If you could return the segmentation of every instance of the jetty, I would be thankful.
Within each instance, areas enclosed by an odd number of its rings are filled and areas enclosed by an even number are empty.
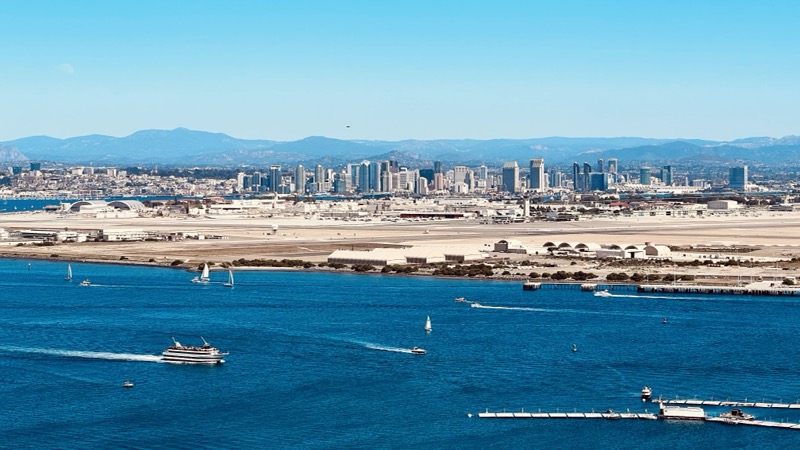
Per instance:
[[[524,409],[518,412],[491,412],[487,410],[478,414],[479,418],[518,419],[607,419],[611,420],[624,419],[656,420],[657,416],[653,413],[632,413],[628,412],[622,413],[611,411],[601,413],[595,412],[525,412]]]
[[[710,400],[688,399],[678,399],[654,398],[650,402],[677,405],[700,406],[729,407],[765,408],[786,409],[800,409],[800,403],[786,403],[764,402],[735,401],[723,400]]]
[[[800,430],[800,423],[782,422],[755,420],[741,420],[718,417],[707,417],[705,421],[721,423],[732,425],[743,425],[776,428],[791,429]]]
[[[658,293],[681,294],[711,294],[734,295],[779,296],[800,296],[800,289],[796,288],[777,287],[771,287],[725,286],[703,285],[660,285],[651,284],[637,286],[637,292],[642,293]]]

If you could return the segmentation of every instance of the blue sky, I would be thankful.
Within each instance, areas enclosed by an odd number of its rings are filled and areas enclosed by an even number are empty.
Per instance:
[[[138,130],[182,127],[226,133],[241,138],[292,140],[314,135],[348,139],[524,138],[550,136],[607,136],[684,137],[715,139],[800,134],[797,109],[800,104],[800,2],[790,1],[529,1],[297,0],[275,1],[60,1],[10,0],[3,1],[0,28],[0,141],[33,135],[68,137],[95,133],[123,136]]]

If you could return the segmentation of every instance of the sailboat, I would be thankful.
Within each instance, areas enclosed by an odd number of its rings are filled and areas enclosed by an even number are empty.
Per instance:
[[[204,265],[200,276],[199,277],[195,277],[190,281],[197,283],[207,283],[210,281],[209,274],[209,269],[207,263],[204,263]]]
[[[424,328],[426,332],[430,332],[432,331],[432,327],[430,318],[431,317],[427,316],[426,321]]]
[[[67,274],[64,278],[65,281],[71,281],[73,276],[72,273],[71,265],[69,264],[68,263]]]
[[[233,287],[234,285],[234,279],[233,274],[231,270],[228,270],[228,281],[222,284],[225,286],[228,287]]]

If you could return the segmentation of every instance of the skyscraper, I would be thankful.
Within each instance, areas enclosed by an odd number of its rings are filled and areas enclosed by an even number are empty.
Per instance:
[[[608,161],[608,172],[613,174],[618,172],[618,162],[617,158],[609,158]]]
[[[578,162],[574,162],[573,164],[572,171],[573,188],[576,192],[582,190],[582,185],[581,187],[579,179],[580,173],[580,166]]]
[[[519,192],[519,168],[516,161],[509,161],[504,163],[502,170],[502,191],[513,193]]]
[[[304,166],[302,164],[298,164],[295,169],[294,178],[294,182],[295,192],[299,195],[305,195],[305,187],[306,179]]]
[[[601,157],[597,161],[597,171],[603,173],[601,172],[605,172],[605,168],[604,161]]]
[[[645,185],[650,185],[650,167],[644,167],[640,168],[640,184]]]
[[[530,160],[530,169],[529,188],[533,190],[537,190],[541,191],[545,189],[545,181],[544,158],[535,158]]]
[[[278,192],[279,188],[282,183],[281,172],[281,165],[271,165],[269,171],[269,185],[270,191],[274,192]]]
[[[748,167],[749,166],[745,165],[741,167],[733,167],[729,169],[729,186],[731,189],[742,190],[746,190],[748,185]]]
[[[665,185],[670,186],[673,184],[673,180],[672,167],[671,165],[667,165],[662,168],[662,180]]]

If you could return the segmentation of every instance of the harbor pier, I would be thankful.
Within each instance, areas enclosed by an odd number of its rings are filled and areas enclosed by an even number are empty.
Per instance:
[[[478,414],[479,418],[518,419],[607,419],[611,420],[622,419],[654,420],[658,417],[653,413],[629,413],[631,412],[620,413],[612,411],[600,413],[596,412],[525,412],[523,409],[519,412],[491,412],[487,410]]]

